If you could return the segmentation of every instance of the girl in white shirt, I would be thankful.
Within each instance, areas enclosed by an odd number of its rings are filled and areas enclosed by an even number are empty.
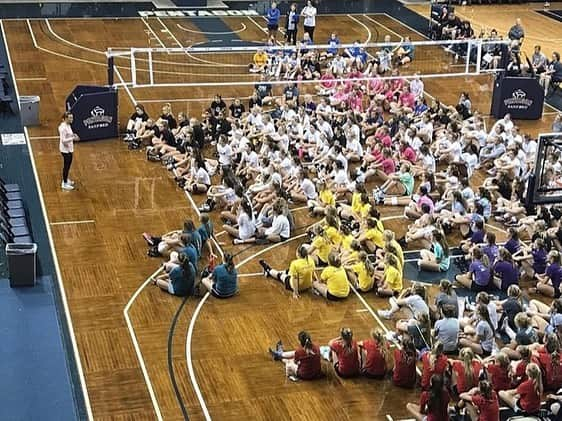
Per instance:
[[[199,157],[193,159],[192,162],[191,173],[190,178],[189,176],[185,185],[185,190],[194,193],[206,193],[211,185],[211,180],[206,168],[203,158],[199,156]]]
[[[63,190],[74,190],[74,182],[68,178],[73,158],[73,141],[79,141],[79,137],[73,133],[71,126],[73,119],[73,115],[69,112],[64,112],[63,119],[58,128],[59,136],[59,149],[63,158],[63,176],[61,186]]]
[[[314,41],[313,37],[316,24],[316,18],[317,10],[314,6],[311,0],[307,0],[307,6],[302,9],[301,15],[305,19],[303,20],[304,28],[304,32],[308,33],[311,41]]]
[[[233,244],[242,244],[246,242],[251,242],[256,241],[254,237],[256,230],[256,222],[251,205],[247,200],[243,200],[238,208],[235,226],[224,224],[223,228],[227,233],[233,237]]]

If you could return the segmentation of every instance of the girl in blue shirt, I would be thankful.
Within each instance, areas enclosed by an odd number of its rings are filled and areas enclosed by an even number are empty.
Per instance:
[[[212,273],[201,281],[203,284],[212,295],[218,298],[230,298],[238,293],[238,283],[237,272],[233,262],[233,256],[228,253],[224,255],[224,263],[215,267]]]
[[[165,273],[154,279],[152,279],[152,282],[163,290],[173,295],[180,296],[184,296],[193,295],[195,280],[195,269],[189,259],[185,254],[181,253],[178,255],[179,265],[173,267],[169,274]]]

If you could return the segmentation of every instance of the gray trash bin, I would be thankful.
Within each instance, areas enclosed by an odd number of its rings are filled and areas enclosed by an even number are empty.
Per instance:
[[[40,125],[39,116],[39,112],[40,96],[20,96],[20,105],[22,124],[25,126],[36,126]]]
[[[10,283],[10,287],[31,286],[35,286],[36,276],[36,262],[37,244],[33,243],[23,243],[21,244],[11,243],[6,244],[6,253],[7,257]]]

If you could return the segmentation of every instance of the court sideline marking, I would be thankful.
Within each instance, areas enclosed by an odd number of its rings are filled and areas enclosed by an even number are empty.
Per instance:
[[[246,30],[247,28],[245,24],[241,22],[241,28],[237,30],[233,31],[222,32],[202,31],[193,30],[185,27],[178,23],[178,24],[175,25],[180,29],[184,31],[194,33],[206,35],[223,35],[240,33]]]
[[[39,198],[48,239],[55,269],[56,276],[66,321],[72,349],[82,391],[87,416],[89,420],[93,420],[93,414],[83,368],[78,349],[72,319],[70,313],[64,285],[62,281],[62,277],[54,242],[48,219],[48,215],[36,166],[34,156],[28,131],[26,126],[24,126],[24,133],[27,140],[27,148],[29,153]],[[0,20],[0,28],[4,40],[11,76],[14,82],[14,88],[17,100],[18,108],[20,95],[12,63],[8,42],[3,24],[3,20]]]
[[[72,221],[68,221],[52,222],[50,224],[51,226],[64,225],[69,225],[86,224],[95,223],[95,220],[76,220]]]

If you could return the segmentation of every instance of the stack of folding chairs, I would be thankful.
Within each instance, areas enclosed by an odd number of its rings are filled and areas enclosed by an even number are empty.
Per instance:
[[[31,233],[28,226],[28,222],[20,188],[18,184],[7,184],[0,178],[0,243],[6,244],[9,243],[32,243]]]

